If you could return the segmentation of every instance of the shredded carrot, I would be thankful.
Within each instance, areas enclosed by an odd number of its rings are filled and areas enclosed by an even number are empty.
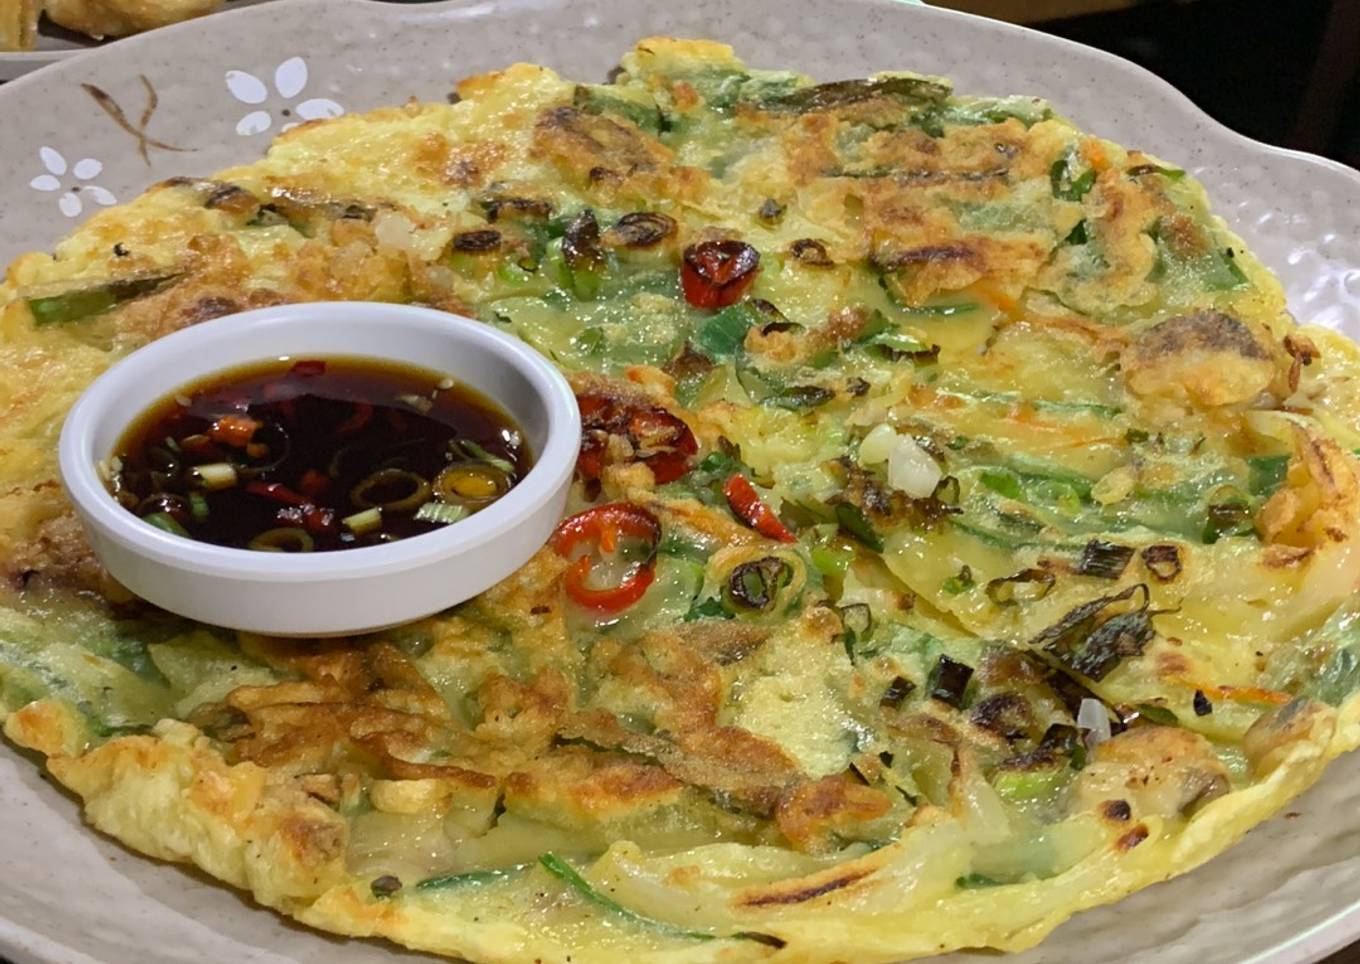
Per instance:
[[[227,415],[216,420],[206,434],[215,441],[237,448],[243,448],[248,445],[255,432],[262,426],[258,420],[245,415]]]
[[[1082,142],[1081,152],[1083,156],[1093,169],[1101,173],[1110,166],[1110,160],[1103,146],[1097,140],[1089,138]]]
[[[1226,685],[1204,685],[1182,678],[1177,681],[1189,688],[1201,690],[1208,698],[1236,702],[1275,705],[1284,705],[1294,698],[1285,692],[1257,687]]]
[[[614,526],[606,523],[601,528],[599,534],[599,546],[602,552],[607,553],[613,553],[617,547],[617,540],[618,532]]]
[[[1262,703],[1274,705],[1283,705],[1290,702],[1293,698],[1289,693],[1256,687],[1218,686],[1215,690],[1219,698],[1239,702]]]
[[[999,284],[989,279],[982,279],[975,283],[973,287],[979,297],[992,304],[1010,317],[1015,318],[1019,315],[1020,301],[1003,290]]]

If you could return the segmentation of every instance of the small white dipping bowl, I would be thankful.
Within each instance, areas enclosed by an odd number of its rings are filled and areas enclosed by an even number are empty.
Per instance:
[[[131,354],[97,379],[69,412],[58,444],[61,475],[93,548],[112,576],[134,593],[167,610],[211,624],[272,635],[321,636],[375,631],[440,611],[485,590],[526,562],[544,543],[561,517],[580,442],[580,418],[574,395],[563,377],[545,358],[521,342],[480,323],[433,309],[389,304],[325,302],[272,307],[229,316],[174,333]],[[222,547],[173,535],[142,521],[112,498],[96,466],[110,457],[127,427],[155,403],[216,372],[277,359],[349,356],[399,362],[442,373],[496,401],[524,431],[534,462],[527,476],[491,506],[444,529],[385,545],[302,554],[272,553]]]

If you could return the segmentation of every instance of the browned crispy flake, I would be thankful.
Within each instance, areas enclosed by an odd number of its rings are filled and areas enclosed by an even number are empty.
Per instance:
[[[856,824],[883,816],[891,808],[891,801],[886,794],[848,777],[843,773],[796,786],[783,795],[775,811],[776,822],[781,832],[799,849],[816,852],[832,847],[834,833]]]
[[[748,896],[743,902],[744,906],[758,907],[796,904],[805,902],[845,888],[870,875],[872,869],[857,869],[851,872],[846,873],[796,889],[773,891]]]

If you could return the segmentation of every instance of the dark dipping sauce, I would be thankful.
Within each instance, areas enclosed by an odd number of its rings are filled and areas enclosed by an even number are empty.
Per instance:
[[[143,414],[122,436],[108,474],[110,489],[121,504],[151,524],[178,535],[221,546],[283,552],[324,551],[377,545],[436,531],[494,503],[528,473],[532,461],[521,431],[491,400],[435,372],[384,361],[342,357],[277,360],[222,372],[184,387]]]

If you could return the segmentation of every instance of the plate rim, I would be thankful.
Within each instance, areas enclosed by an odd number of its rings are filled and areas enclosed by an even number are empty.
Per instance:
[[[1360,199],[1360,170],[1322,155],[1271,144],[1242,133],[1211,116],[1175,86],[1148,69],[1115,54],[1026,26],[906,0],[837,0],[848,5],[894,11],[893,16],[935,18],[963,23],[965,29],[987,29],[1001,32],[1032,48],[1039,47],[1100,63],[1123,72],[1135,85],[1125,96],[1153,95],[1213,138],[1245,153],[1323,169],[1342,177]],[[262,4],[226,8],[205,16],[84,49],[0,53],[0,60],[41,60],[48,57],[51,61],[0,86],[0,112],[19,94],[68,72],[79,70],[93,58],[133,57],[148,44],[161,45],[181,33],[204,30],[204,20],[221,33],[231,33],[237,18],[262,15]],[[1323,920],[1243,959],[1244,964],[1299,964],[1316,961],[1360,939],[1360,896],[1358,892],[1350,904]],[[408,4],[371,0],[289,0],[292,7],[308,6],[340,17],[352,9],[373,12],[378,8],[395,19],[440,21],[493,8],[490,15],[504,17],[532,9],[536,0],[506,0],[489,4],[482,0],[438,0],[430,3]],[[11,918],[0,915],[0,947],[14,964],[85,964],[93,958]],[[140,861],[154,859],[121,844],[117,846]],[[212,885],[240,895],[239,889],[215,880]],[[6,741],[3,754],[25,757]],[[80,815],[85,833],[97,833]],[[547,0],[554,5],[571,0]],[[22,758],[21,766],[33,762]]]

